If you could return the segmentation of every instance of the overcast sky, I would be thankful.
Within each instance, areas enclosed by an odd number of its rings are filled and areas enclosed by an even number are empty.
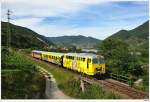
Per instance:
[[[22,26],[27,27],[42,35],[49,37],[68,35],[78,35],[91,36],[102,40],[116,32],[122,29],[126,29],[129,30],[134,28],[148,20],[148,1],[146,0],[138,0],[134,1],[112,0],[105,0],[105,2],[101,0],[2,0],[2,8],[1,17],[2,21],[6,21],[6,13],[8,8],[12,11],[11,18],[12,18],[11,23]]]

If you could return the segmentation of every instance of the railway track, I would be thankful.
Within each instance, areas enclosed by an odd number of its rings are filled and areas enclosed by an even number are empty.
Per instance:
[[[130,97],[134,99],[145,99],[149,97],[148,94],[139,90],[132,88],[131,87],[120,84],[106,80],[105,81],[101,80],[103,81],[98,81],[99,83],[103,83],[104,85],[109,87],[112,88],[112,89],[122,93],[123,94],[125,94]]]
[[[147,99],[149,98],[149,94],[147,93],[136,89],[123,84],[117,83],[112,81],[106,80],[108,79],[104,80],[97,80],[96,78],[83,75],[82,78],[83,80],[91,84],[92,84],[94,83],[104,87],[109,88],[112,90],[116,91],[127,96],[131,99]],[[69,70],[65,68],[62,67],[60,68],[66,71],[69,71],[70,72],[78,77],[82,77],[81,76],[79,73],[75,73],[71,70]],[[55,66],[56,68],[56,65],[51,63],[48,63],[52,66]],[[37,59],[36,59],[38,61],[42,61]]]
[[[87,82],[92,84],[93,83],[99,84],[101,86],[107,88],[109,88],[116,91],[120,93],[128,96],[129,98],[134,99],[148,99],[149,95],[148,93],[144,92],[128,86],[123,84],[118,83],[105,79],[107,80],[98,80],[92,77],[87,77],[89,78],[85,77],[82,79],[85,80]]]

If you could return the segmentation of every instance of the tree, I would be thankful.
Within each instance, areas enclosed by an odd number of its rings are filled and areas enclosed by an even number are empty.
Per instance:
[[[107,39],[103,41],[99,47],[99,53],[103,55],[105,57],[106,63],[106,64],[111,71],[115,73],[125,74],[128,75],[126,74],[131,74],[138,75],[136,74],[135,73],[135,72],[139,72],[140,68],[140,66],[136,57],[136,56],[130,54],[130,52],[128,48],[128,45],[124,42],[118,39]],[[137,74],[140,75],[140,73]]]

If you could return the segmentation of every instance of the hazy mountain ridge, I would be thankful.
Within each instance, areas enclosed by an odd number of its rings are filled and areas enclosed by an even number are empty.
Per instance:
[[[121,30],[117,32],[106,39],[111,38],[117,38],[122,40],[126,40],[132,38],[136,38],[147,39],[147,38],[149,34],[149,21],[146,22],[139,26],[131,30]]]
[[[101,40],[91,37],[87,37],[80,35],[76,36],[67,36],[53,37],[48,37],[46,38],[56,44],[63,46],[74,46],[82,48],[92,48],[100,42],[101,42]]]
[[[53,37],[47,37],[48,40],[52,41],[52,42],[62,46],[68,46],[66,47],[70,46],[74,46],[82,48],[92,48],[98,43],[102,41],[92,37],[87,37],[80,35],[77,36],[67,36]]]

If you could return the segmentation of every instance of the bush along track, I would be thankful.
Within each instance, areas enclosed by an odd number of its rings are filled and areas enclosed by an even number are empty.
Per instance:
[[[2,92],[2,99],[31,99],[40,98],[44,98],[44,94],[43,94],[45,90],[45,78],[41,75],[40,74],[37,70],[34,64],[30,61],[29,61],[23,57],[19,55],[14,51],[9,51],[8,49],[4,48],[2,48],[2,66],[1,70],[2,88],[1,86]]]

